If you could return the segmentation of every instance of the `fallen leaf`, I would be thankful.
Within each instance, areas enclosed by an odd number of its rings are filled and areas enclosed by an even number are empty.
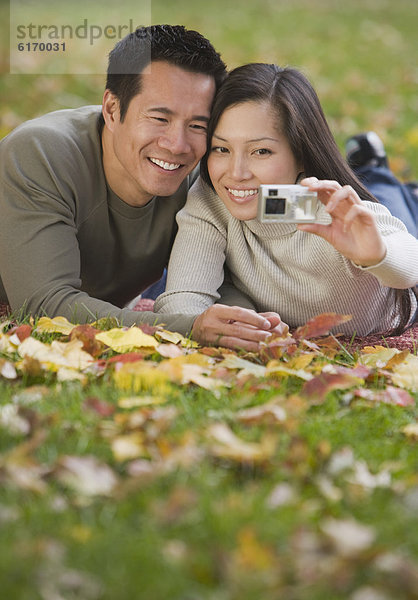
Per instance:
[[[144,445],[144,435],[138,431],[115,437],[111,442],[111,446],[114,456],[117,461],[122,461],[134,459],[148,454]]]
[[[274,424],[283,423],[286,419],[286,410],[274,400],[273,401],[241,410],[236,415],[237,420],[245,424]]]
[[[324,521],[320,527],[333,544],[337,552],[346,558],[356,557],[361,553],[369,549],[372,545],[375,539],[376,535],[374,528],[364,525],[353,519],[337,519],[329,518]]]
[[[397,388],[393,386],[388,386],[382,390],[375,390],[362,388],[355,390],[354,395],[361,398],[377,403],[381,402],[383,403],[406,407],[415,405],[415,402],[412,396],[405,390]]]
[[[162,395],[169,394],[171,390],[170,383],[170,379],[167,373],[162,370],[142,361],[123,364],[119,369],[115,370],[113,377],[118,388],[135,392],[137,393],[142,391],[149,392],[156,395]]]
[[[164,397],[152,396],[149,395],[145,396],[141,396],[123,397],[119,398],[118,402],[118,406],[122,408],[127,409],[139,407],[160,404],[165,403],[169,400]]]
[[[94,456],[73,456],[67,455],[60,458],[57,464],[56,469],[57,477],[61,483],[73,489],[78,493],[85,496],[111,496],[117,486],[118,478],[112,469],[106,464],[100,461]]]
[[[61,333],[67,335],[69,335],[75,326],[75,325],[71,323],[64,317],[58,316],[52,319],[48,317],[41,317],[38,321],[36,327],[36,333]]]
[[[266,373],[266,367],[261,365],[256,364],[240,357],[234,354],[230,354],[217,365],[219,369],[220,368],[224,367],[228,369],[237,369],[240,371],[240,375],[253,375],[256,377],[263,377]]]
[[[100,333],[96,335],[96,339],[108,346],[113,350],[121,353],[131,351],[137,348],[142,348],[146,347],[157,348],[158,344],[157,340],[153,337],[143,332],[141,328],[134,326],[128,329],[114,328]]]
[[[364,347],[361,354],[360,353],[359,361],[363,364],[370,367],[377,367],[381,368],[386,367],[387,363],[397,354],[401,352],[395,348],[385,348],[381,346],[376,346],[374,352],[372,352],[373,347],[368,347],[366,351],[365,351]]]
[[[418,356],[409,354],[401,364],[397,364],[393,369],[392,382],[396,385],[410,390],[414,392],[418,392]]]
[[[211,454],[219,458],[234,460],[243,463],[262,463],[271,459],[275,452],[277,437],[266,433],[259,443],[247,442],[238,437],[225,423],[215,423],[206,430],[206,434],[211,443],[210,448]]]
[[[8,337],[9,336],[12,343],[17,346],[25,339],[31,335],[32,331],[32,326],[27,324],[23,324],[25,325],[16,326],[7,332]],[[11,338],[16,338],[13,341]]]
[[[53,341],[51,345],[43,343],[31,337],[29,337],[22,342],[18,348],[18,353],[23,357],[28,356],[37,360],[48,368],[52,368],[65,367],[82,370],[92,363],[94,360],[90,354],[82,350],[82,343],[78,340],[74,340],[70,342],[63,342]]]
[[[88,397],[84,400],[83,404],[83,408],[90,410],[94,412],[103,417],[108,417],[112,415],[115,411],[115,406],[112,404],[97,397],[93,396],[92,397]]]
[[[166,344],[159,344],[157,348],[158,353],[165,358],[175,358],[184,355],[184,350],[179,346],[172,343]]]
[[[414,440],[418,440],[418,422],[414,423],[411,423],[402,428],[402,432],[409,438],[413,439]]]
[[[345,315],[329,312],[331,313],[324,313],[316,316],[304,325],[297,328],[293,335],[296,340],[315,338],[320,336],[327,335],[332,328],[353,319],[351,315]]]
[[[364,383],[364,380],[347,373],[334,374],[332,373],[321,373],[320,375],[305,383],[301,393],[307,397],[318,402],[324,401],[328,393],[335,390],[343,389],[347,389]]]
[[[12,362],[5,359],[0,358],[0,375],[6,379],[16,379],[18,376],[14,365]]]
[[[98,357],[102,353],[104,349],[104,345],[98,340],[96,336],[100,331],[92,326],[87,324],[82,324],[84,325],[79,325],[73,328],[71,332],[69,337],[70,341],[74,339],[77,339],[81,341],[83,350],[90,354],[90,355],[94,357]]]
[[[155,333],[157,339],[161,340],[165,342],[169,342],[175,345],[180,344],[185,347],[198,348],[198,343],[190,339],[185,337],[179,333],[166,330],[160,330]]]

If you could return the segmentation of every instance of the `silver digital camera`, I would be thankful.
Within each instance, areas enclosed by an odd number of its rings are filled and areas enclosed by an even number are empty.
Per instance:
[[[288,223],[307,223],[316,221],[316,214],[319,203],[316,192],[309,191],[307,187],[300,185],[289,185],[265,184],[260,186],[258,198],[258,220],[265,223],[271,222]]]

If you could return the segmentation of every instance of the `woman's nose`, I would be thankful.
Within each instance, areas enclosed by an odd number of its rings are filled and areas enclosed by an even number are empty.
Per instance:
[[[233,178],[237,180],[242,180],[251,178],[252,174],[250,170],[248,165],[248,161],[242,156],[234,156],[231,160],[230,169],[230,173]]]

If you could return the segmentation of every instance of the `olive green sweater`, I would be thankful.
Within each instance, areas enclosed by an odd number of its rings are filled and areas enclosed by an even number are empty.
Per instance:
[[[190,183],[190,176],[172,197],[155,197],[144,207],[132,207],[121,200],[107,185],[102,164],[100,106],[88,106],[78,109],[57,111],[27,122],[17,128],[0,142],[1,185],[0,202],[0,302],[8,302],[14,311],[23,307],[32,315],[64,316],[73,321],[84,322],[106,316],[116,317],[124,324],[164,322],[169,328],[185,333],[190,330],[194,317],[175,314],[158,319],[152,312],[139,313],[123,307],[149,285],[159,279],[167,263],[176,232],[175,215],[184,204]]]

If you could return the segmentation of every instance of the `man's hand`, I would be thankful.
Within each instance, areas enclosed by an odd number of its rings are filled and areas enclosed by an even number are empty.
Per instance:
[[[286,324],[282,323],[278,314],[273,312],[259,314],[252,310],[234,306],[228,306],[216,303],[195,319],[192,330],[192,337],[201,344],[213,344],[235,349],[243,349],[249,351],[258,351],[260,347],[260,342],[266,342],[274,335],[287,332],[288,328]]]

